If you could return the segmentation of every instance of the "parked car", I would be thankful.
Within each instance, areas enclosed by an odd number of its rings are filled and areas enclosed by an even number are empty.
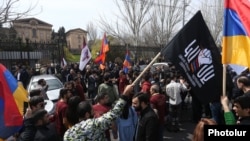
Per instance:
[[[59,96],[59,91],[64,87],[62,81],[61,83],[60,79],[53,75],[49,74],[42,74],[44,75],[40,75],[34,76],[31,78],[29,83],[27,87],[27,91],[30,92],[32,90],[37,89],[39,88],[38,84],[38,80],[43,79],[45,80],[48,86],[47,95],[49,100],[54,101],[54,102],[58,100]]]
[[[149,68],[151,72],[154,72],[156,69],[156,67],[162,67],[163,66],[165,70],[169,68],[169,64],[166,62],[161,62],[159,63],[153,63],[152,67],[151,65],[150,67],[151,68]],[[140,72],[141,72],[148,66],[146,65],[142,65],[138,66],[140,67]]]
[[[29,84],[28,82],[27,91],[29,92],[35,89],[39,89],[41,87],[39,86],[38,85],[38,80],[43,79],[45,80],[48,86],[48,89],[46,93],[48,98],[48,99],[44,101],[48,104],[45,105],[45,109],[49,112],[53,111],[54,107],[54,103],[58,100],[59,96],[60,89],[62,89],[64,87],[62,81],[61,83],[60,79],[53,75],[49,74],[41,74],[43,75],[38,75],[34,76],[31,78]]]
[[[162,68],[163,66],[164,70],[165,70],[169,68],[169,64],[166,62],[161,62],[157,63],[154,63],[151,67],[151,72],[155,71],[157,67],[160,68]]]

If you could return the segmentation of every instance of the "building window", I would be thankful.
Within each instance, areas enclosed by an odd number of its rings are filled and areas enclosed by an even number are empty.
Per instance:
[[[82,36],[78,35],[78,43],[81,43],[81,37]]]
[[[36,29],[32,29],[32,37],[35,38],[37,37],[37,33]]]
[[[40,35],[40,39],[43,40],[44,40],[44,35],[41,31]]]

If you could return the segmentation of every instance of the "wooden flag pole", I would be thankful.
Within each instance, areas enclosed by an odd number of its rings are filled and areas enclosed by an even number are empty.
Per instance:
[[[223,64],[223,78],[222,91],[223,96],[226,96],[226,71],[227,65],[225,64]]]
[[[161,54],[161,52],[159,52],[153,59],[145,68],[133,82],[132,85],[134,85],[139,81],[142,76],[148,69],[149,68],[150,68],[155,61]]]

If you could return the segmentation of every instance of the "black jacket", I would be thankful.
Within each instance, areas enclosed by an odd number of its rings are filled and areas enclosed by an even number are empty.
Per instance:
[[[34,139],[34,141],[62,141],[62,138],[61,140],[57,133],[54,126],[51,123],[50,125],[38,126],[37,129]]]
[[[33,141],[34,139],[34,137],[36,133],[36,127],[34,125],[33,120],[32,122],[31,118],[27,118],[29,119],[24,119],[24,125],[19,137],[18,137],[17,141]]]
[[[18,141],[59,141],[63,139],[60,139],[57,133],[53,124],[46,125],[42,126],[35,126],[31,118],[24,120],[24,126],[23,130],[17,140]]]
[[[137,125],[137,130],[135,136],[135,141],[157,141],[159,138],[159,134],[158,130],[159,126],[159,121],[158,117],[151,107],[149,105],[148,107],[141,111],[139,121]]]
[[[250,117],[242,117],[244,118],[240,118],[239,121],[239,125],[250,125]]]

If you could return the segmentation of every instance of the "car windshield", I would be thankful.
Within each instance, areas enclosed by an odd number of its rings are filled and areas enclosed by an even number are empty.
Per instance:
[[[48,86],[48,91],[51,90],[59,89],[63,87],[63,86],[60,81],[59,81],[56,79],[48,79],[50,80],[45,80],[47,84],[49,87]],[[31,87],[31,89],[35,89],[37,86],[38,85],[37,82],[32,82]]]
[[[49,86],[48,89],[49,90],[59,89],[63,87],[63,85],[56,79],[48,79],[50,80],[46,80],[47,85]]]

